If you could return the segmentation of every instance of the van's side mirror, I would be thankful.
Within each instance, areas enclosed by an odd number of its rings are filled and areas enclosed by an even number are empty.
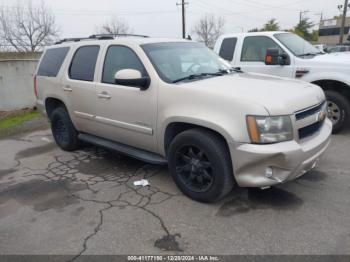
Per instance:
[[[142,76],[141,72],[137,70],[133,69],[124,69],[117,72],[116,71],[115,78],[115,84],[128,86],[141,88],[139,89],[142,90],[147,90],[149,87],[151,82],[149,77],[147,76]]]
[[[276,48],[268,48],[266,52],[265,63],[267,65],[281,65],[281,66],[290,64],[290,60],[288,55],[284,53],[280,54],[280,50]]]

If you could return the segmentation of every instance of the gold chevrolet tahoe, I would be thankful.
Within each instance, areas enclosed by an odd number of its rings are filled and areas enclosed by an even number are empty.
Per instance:
[[[325,96],[321,88],[312,84],[295,80],[256,74],[248,74],[234,68],[202,44],[187,40],[150,38],[141,36],[109,35],[95,35],[88,38],[65,39],[46,49],[42,56],[34,80],[38,108],[46,113],[51,122],[52,132],[58,146],[67,151],[77,150],[82,141],[110,149],[153,164],[167,164],[174,181],[183,193],[195,200],[205,202],[217,201],[226,195],[235,187],[268,187],[292,180],[314,168],[329,144],[333,126],[326,116]]]

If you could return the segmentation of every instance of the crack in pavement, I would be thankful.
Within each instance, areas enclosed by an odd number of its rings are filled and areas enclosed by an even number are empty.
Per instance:
[[[137,160],[115,154],[99,148],[89,148],[75,152],[56,156],[53,161],[49,163],[45,169],[39,169],[25,168],[25,177],[41,177],[45,180],[58,182],[59,181],[69,181],[69,183],[59,183],[70,196],[85,202],[88,202],[105,205],[99,211],[99,220],[92,233],[88,235],[83,239],[82,248],[80,252],[68,261],[73,261],[77,259],[87,251],[89,241],[101,231],[104,221],[104,212],[116,207],[122,208],[131,207],[139,209],[155,218],[159,223],[165,235],[154,242],[154,247],[167,251],[183,252],[183,251],[176,239],[181,234],[172,234],[165,224],[162,218],[147,207],[153,205],[161,204],[176,196],[183,196],[180,194],[173,194],[163,191],[157,187],[151,185],[144,188],[137,188],[132,184],[132,180],[137,179],[150,179],[159,174],[163,167],[143,163]],[[95,198],[102,192],[104,188],[97,188],[104,183],[108,183],[107,188],[112,188],[116,191],[121,190],[115,198],[106,200],[99,200]],[[73,192],[70,188],[70,183],[77,183],[85,184],[86,189],[78,192]],[[82,191],[90,192],[91,197],[84,197],[80,195]]]

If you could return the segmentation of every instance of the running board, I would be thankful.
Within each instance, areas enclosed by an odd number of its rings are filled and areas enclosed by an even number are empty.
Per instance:
[[[79,134],[78,137],[82,141],[96,145],[113,151],[116,151],[123,154],[151,164],[164,165],[168,164],[167,163],[167,162],[162,156],[143,150],[135,148],[130,146],[115,142],[87,134]]]

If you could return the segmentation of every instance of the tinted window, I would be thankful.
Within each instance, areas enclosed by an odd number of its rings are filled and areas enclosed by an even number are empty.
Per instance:
[[[245,38],[242,50],[241,61],[255,62],[258,61],[264,62],[265,60],[266,52],[268,48],[279,48],[281,53],[282,51],[281,49],[271,38],[263,36],[250,36],[252,37],[247,37]]]
[[[339,35],[340,33],[340,28],[338,27],[334,27],[336,28],[324,28],[319,30],[319,36],[326,36]],[[350,27],[345,27],[344,29],[344,33],[347,34],[349,33],[350,29]]]
[[[69,77],[72,79],[86,81],[93,81],[96,63],[99,51],[99,46],[85,46],[78,49],[75,54],[72,61],[69,72]]]
[[[114,84],[115,82],[115,74],[119,71],[125,69],[134,69],[140,71],[143,77],[147,74],[143,65],[137,56],[130,48],[123,46],[111,46],[108,50],[105,58],[103,74],[102,81],[103,83],[107,83]]]
[[[45,53],[41,61],[38,71],[37,75],[41,76],[52,77],[56,77],[59,72],[65,58],[69,50],[69,48],[67,47],[64,47],[60,48],[48,49]]]
[[[235,49],[237,41],[237,38],[227,38],[223,40],[219,54],[222,58],[228,61],[232,61],[233,59]]]

